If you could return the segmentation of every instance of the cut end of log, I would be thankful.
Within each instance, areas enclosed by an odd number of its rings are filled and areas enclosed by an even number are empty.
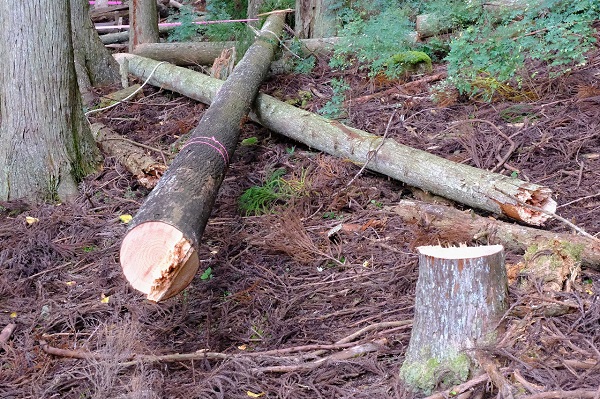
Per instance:
[[[500,252],[504,250],[503,245],[487,245],[489,246],[467,247],[463,246],[459,247],[426,246],[422,246],[417,248],[420,254],[439,259],[469,259],[486,257]]]
[[[123,241],[120,252],[120,262],[125,276],[133,288],[147,295],[147,299],[157,302],[172,297],[185,289],[193,279],[199,267],[199,259],[197,253],[189,240],[185,238],[182,232],[167,223],[153,221],[140,224],[128,232]]]
[[[528,184],[523,184],[517,189],[516,198],[522,203],[512,204],[499,204],[504,214],[514,219],[522,221],[528,224],[539,226],[543,225],[555,212],[557,208],[557,202],[551,198],[552,190],[546,187],[542,187],[535,185],[528,186]]]

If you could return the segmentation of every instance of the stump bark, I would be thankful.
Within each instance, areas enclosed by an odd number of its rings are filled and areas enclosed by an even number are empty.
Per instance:
[[[502,245],[492,246],[449,248],[435,246],[419,247],[419,275],[416,289],[415,310],[412,335],[400,373],[408,387],[414,390],[429,393],[440,385],[449,386],[466,381],[477,365],[471,350],[491,344],[496,340],[500,321],[507,308],[507,278],[504,262],[504,254]]]
[[[284,14],[277,13],[269,16],[255,43],[250,47],[229,78],[223,85],[191,136],[132,221],[132,226],[121,244],[120,260],[125,276],[133,287],[146,294],[149,300],[159,301],[179,293],[190,283],[199,267],[198,246],[229,162],[238,143],[241,120],[247,115],[259,87],[266,75],[283,27]]]

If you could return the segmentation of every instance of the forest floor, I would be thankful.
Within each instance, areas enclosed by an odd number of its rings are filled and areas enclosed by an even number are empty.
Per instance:
[[[398,374],[410,337],[417,269],[416,246],[470,240],[437,231],[422,221],[406,224],[393,210],[399,200],[423,196],[403,183],[366,171],[357,176],[361,166],[307,148],[248,121],[242,127],[242,140],[254,137],[236,150],[199,249],[202,270],[183,293],[157,304],[131,288],[120,271],[118,248],[127,228],[119,216],[135,213],[149,192],[112,157],[105,158],[102,169],[81,183],[81,195],[75,203],[35,206],[22,202],[3,203],[0,225],[0,329],[14,323],[16,328],[0,347],[0,398],[394,398],[415,397],[404,389]],[[515,142],[514,152],[498,172],[551,187],[559,204],[558,213],[593,235],[600,233],[600,57],[594,52],[586,66],[556,80],[538,80],[532,86],[535,100],[519,101],[498,98],[490,103],[455,98],[442,106],[431,101],[430,84],[414,85],[406,92],[401,84],[423,76],[376,83],[357,68],[339,73],[330,70],[322,59],[310,75],[278,75],[265,82],[262,91],[316,113],[332,96],[329,83],[333,77],[343,77],[350,86],[344,123],[393,140],[480,168],[491,170],[509,149],[509,144],[490,124],[475,121],[487,120]],[[596,397],[600,381],[600,272],[586,267],[572,277],[567,289],[547,293],[539,283],[522,286],[512,280],[506,333],[498,345],[487,350],[509,382],[531,397]],[[120,105],[93,117],[132,140],[170,153],[171,145],[197,125],[207,106],[173,93],[145,85],[143,98]],[[239,198],[249,187],[262,185],[279,169],[285,172],[282,178],[302,184],[302,192],[268,206],[268,213],[255,216],[240,210]],[[194,360],[150,359],[128,362],[132,355],[167,355],[196,354]],[[472,393],[493,398],[497,393],[492,384],[479,384]],[[542,228],[570,234],[570,227],[553,219]],[[506,251],[508,268],[523,260],[523,253]],[[361,356],[344,356],[346,348],[370,348]],[[62,354],[80,358],[53,355],[52,348],[70,350]],[[341,224],[339,232],[329,238],[327,232]],[[535,392],[570,391],[540,396]],[[455,128],[454,121],[474,121]],[[445,68],[439,64],[433,74]]]

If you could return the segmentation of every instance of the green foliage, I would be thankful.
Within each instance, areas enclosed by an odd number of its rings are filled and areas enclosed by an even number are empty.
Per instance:
[[[243,146],[252,146],[257,144],[258,142],[258,138],[254,137],[248,137],[250,138],[243,139],[240,144]]]
[[[510,82],[520,88],[525,78],[533,77],[534,71],[527,69],[537,61],[542,62],[550,76],[556,76],[569,72],[573,66],[585,64],[584,54],[591,48],[594,42],[592,22],[600,17],[600,6],[596,0],[583,0],[575,2],[563,0],[547,0],[540,5],[510,12],[503,15],[496,13],[488,15],[477,23],[464,30],[451,44],[451,50],[447,58],[449,63],[448,72],[451,81],[461,93],[471,96],[482,95],[487,101],[502,85]]]
[[[295,0],[264,0],[259,9],[259,14],[270,12],[275,10],[294,9],[295,7]]]
[[[384,9],[376,15],[371,15],[366,10],[345,9],[341,14],[342,27],[339,34],[342,38],[335,47],[333,56],[329,63],[332,68],[343,69],[353,61],[357,61],[369,70],[371,77],[383,72],[392,75],[398,72],[393,68],[388,70],[387,66],[391,63],[391,57],[400,52],[410,50],[412,45],[411,34],[414,30],[414,24],[408,19],[409,14],[405,8],[399,8],[397,4]]]
[[[344,112],[343,103],[345,99],[345,92],[350,89],[350,86],[342,79],[333,78],[331,81],[331,85],[333,92],[331,99],[319,110],[319,113],[324,116],[331,119],[336,119],[341,117]]]
[[[212,279],[213,275],[212,274],[212,269],[211,267],[207,267],[209,268],[205,269],[201,276],[200,275],[201,280],[207,280]]]
[[[262,186],[253,186],[246,190],[239,199],[239,204],[240,208],[247,215],[256,215],[272,213],[273,208],[277,202],[285,202],[293,198],[308,194],[308,190],[306,178],[306,172],[304,169],[299,177],[292,176],[290,179],[284,179],[285,169],[277,169],[268,176]]]
[[[180,8],[177,15],[171,15],[168,20],[171,22],[180,22],[181,25],[174,27],[169,33],[167,41],[172,42],[178,42],[189,41],[199,36],[201,32],[201,26],[193,23],[199,16],[191,6],[185,5]]]

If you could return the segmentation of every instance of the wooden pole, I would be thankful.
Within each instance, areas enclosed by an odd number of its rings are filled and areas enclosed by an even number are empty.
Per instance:
[[[133,219],[131,228],[121,244],[120,259],[124,274],[133,287],[146,294],[149,300],[159,301],[179,293],[191,282],[199,267],[199,258],[196,250],[209,217],[226,169],[238,142],[241,120],[247,115],[259,87],[266,75],[283,27],[284,13],[275,13],[268,17],[258,37],[221,88],[189,139]]]
[[[254,104],[254,111],[249,117],[271,130],[321,151],[362,164],[370,159],[367,168],[429,192],[476,208],[485,210],[533,225],[541,225],[551,217],[547,214],[528,207],[532,205],[549,212],[555,212],[557,203],[551,198],[552,190],[547,187],[454,162],[401,144],[390,138],[382,144],[383,137],[352,128],[277,100],[267,95],[259,94]],[[204,103],[211,103],[223,82],[205,75],[179,67],[162,65],[149,79],[149,83],[177,92]],[[118,62],[128,60],[130,73],[146,80],[159,62],[129,54],[117,54]]]
[[[428,393],[438,388],[442,381],[450,386],[466,381],[475,369],[476,361],[470,350],[493,343],[497,337],[498,325],[507,308],[508,285],[502,245],[492,246],[448,248],[437,246],[419,247],[419,275],[416,289],[415,308],[411,338],[400,373],[405,382],[411,389]]]

